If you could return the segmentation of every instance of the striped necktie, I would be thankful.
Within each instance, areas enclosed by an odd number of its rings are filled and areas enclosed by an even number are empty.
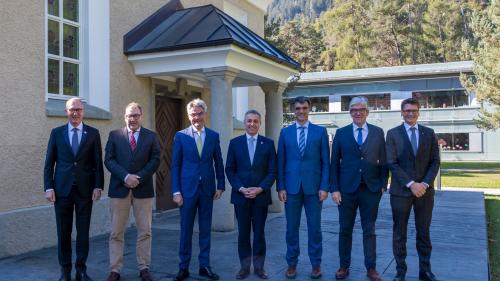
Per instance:
[[[305,126],[299,126],[298,129],[300,130],[299,137],[299,152],[302,157],[304,155],[305,145]]]

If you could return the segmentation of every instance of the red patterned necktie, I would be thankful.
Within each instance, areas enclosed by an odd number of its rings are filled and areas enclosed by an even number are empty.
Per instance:
[[[131,131],[130,146],[132,151],[134,151],[136,147],[137,144],[136,143],[135,136],[134,135],[135,131]]]

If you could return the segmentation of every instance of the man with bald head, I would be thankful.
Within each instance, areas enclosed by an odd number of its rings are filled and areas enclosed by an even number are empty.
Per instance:
[[[44,187],[46,199],[54,204],[55,210],[58,240],[58,258],[61,269],[61,276],[59,281],[71,281],[72,258],[71,235],[73,224],[73,216],[75,212],[77,233],[76,244],[76,260],[75,264],[76,272],[75,281],[89,281],[93,280],[86,274],[86,262],[89,250],[89,231],[92,206],[92,202],[100,199],[104,181],[103,175],[102,154],[100,135],[98,130],[83,123],[84,111],[84,105],[78,97],[67,100],[65,111],[69,122],[51,131],[47,149],[44,171]]]

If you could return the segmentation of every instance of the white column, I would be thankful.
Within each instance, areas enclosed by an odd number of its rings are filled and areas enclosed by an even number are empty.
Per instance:
[[[283,122],[283,100],[282,96],[283,92],[286,88],[286,84],[277,82],[272,82],[268,83],[261,83],[260,86],[265,94],[265,106],[266,110],[265,119],[265,128],[266,136],[274,140],[276,149],[277,149],[279,137]],[[275,187],[274,185],[272,188],[272,204],[269,209],[270,212],[279,212],[283,211],[283,203],[279,201]]]
[[[239,71],[232,69],[223,67],[217,68],[204,69],[204,72],[210,82],[210,89],[211,105],[209,109],[210,119],[210,127],[214,130],[219,133],[221,150],[225,165],[229,142],[232,137],[233,132],[232,111],[232,83]],[[226,179],[226,190],[220,199],[214,202],[212,226],[212,230],[217,231],[231,231],[235,229],[234,218],[234,210],[230,203],[231,186]]]

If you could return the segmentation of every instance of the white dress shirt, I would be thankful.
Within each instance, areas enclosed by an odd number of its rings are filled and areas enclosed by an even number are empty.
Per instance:
[[[82,135],[83,129],[83,125],[82,121],[77,127],[73,127],[68,121],[68,135],[70,143],[71,146],[72,144],[73,137],[74,131],[73,133],[73,128],[77,128],[78,139],[78,143],[81,144]]]

